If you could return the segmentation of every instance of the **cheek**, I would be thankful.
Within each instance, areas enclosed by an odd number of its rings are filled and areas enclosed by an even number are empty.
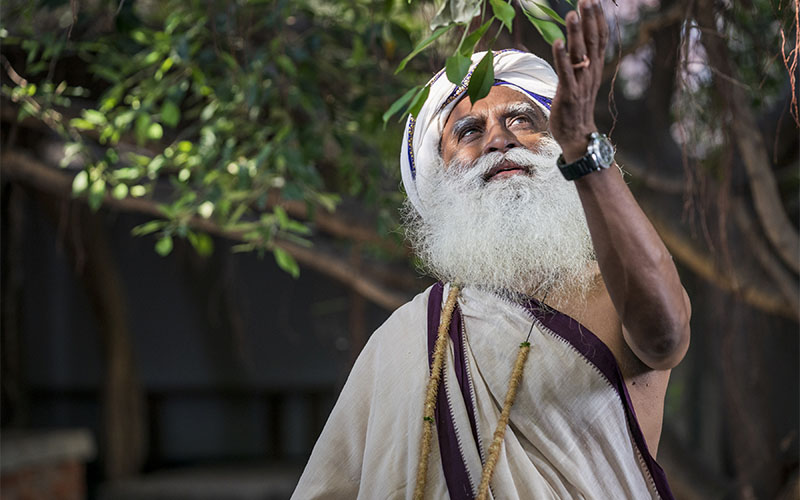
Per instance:
[[[457,141],[449,140],[447,142],[442,144],[441,155],[445,165],[446,166],[459,154],[460,150],[456,142]]]
[[[535,152],[539,150],[540,145],[545,137],[545,133],[537,131],[538,132],[531,132],[524,134],[520,134],[520,143],[525,147],[530,150]]]
[[[445,149],[443,149],[442,156],[446,166],[450,164],[454,159],[462,163],[470,163],[476,159],[479,155],[480,149],[479,145],[472,143],[463,143],[459,145],[451,144]]]
[[[477,156],[472,154],[465,148],[458,148],[460,149],[450,156],[448,161],[444,165],[449,166],[453,164],[453,162],[462,167],[464,166],[471,165],[477,158]]]

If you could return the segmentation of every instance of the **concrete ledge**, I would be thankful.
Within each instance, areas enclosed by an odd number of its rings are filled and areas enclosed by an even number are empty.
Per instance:
[[[4,430],[0,436],[0,471],[4,474],[28,466],[67,461],[74,461],[85,463],[94,459],[96,452],[94,439],[90,431],[86,429],[66,429],[62,430]]]
[[[156,472],[133,479],[109,483],[102,486],[99,495],[99,500],[137,500],[141,499],[158,500],[285,500],[289,498],[295,487],[302,471],[301,466],[263,465],[261,466],[239,466],[197,467]]]

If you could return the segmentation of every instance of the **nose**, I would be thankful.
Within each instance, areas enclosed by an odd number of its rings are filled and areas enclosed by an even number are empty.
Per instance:
[[[496,124],[488,131],[482,153],[484,154],[496,152],[505,153],[511,149],[520,146],[520,144],[515,135],[507,128],[502,124]]]

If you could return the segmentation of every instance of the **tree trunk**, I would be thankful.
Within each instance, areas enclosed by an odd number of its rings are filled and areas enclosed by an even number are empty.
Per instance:
[[[24,272],[22,260],[25,217],[23,206],[23,194],[18,186],[9,183],[2,185],[2,272],[2,292],[0,292],[0,363],[2,387],[2,402],[0,417],[3,427],[19,427],[28,424],[29,400],[26,388],[25,373],[22,363],[23,357],[21,329],[22,320],[22,294],[24,279]]]
[[[37,193],[36,199],[56,227],[61,219],[67,223],[63,244],[68,248],[76,275],[83,284],[94,311],[103,350],[103,359],[105,370],[102,387],[103,453],[106,477],[112,481],[138,474],[145,457],[147,432],[145,398],[136,371],[135,360],[127,322],[126,299],[120,275],[108,242],[107,232],[100,214],[91,212],[84,203]]]

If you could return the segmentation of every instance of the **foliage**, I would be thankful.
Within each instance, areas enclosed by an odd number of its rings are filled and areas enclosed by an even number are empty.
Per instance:
[[[472,103],[488,95],[494,76],[491,60],[491,50],[503,30],[512,31],[516,11],[510,0],[444,0],[431,23],[432,34],[419,42],[412,52],[398,65],[396,73],[402,72],[408,62],[445,34],[458,27],[462,27],[462,35],[460,41],[446,61],[446,75],[449,81],[457,85],[461,83],[467,75],[476,45],[482,40],[487,40],[488,54],[479,62],[470,78],[467,93]],[[527,19],[537,30],[549,45],[564,36],[558,24],[564,25],[564,19],[543,0],[538,1],[532,0],[522,3],[521,10]],[[429,85],[422,87],[415,87],[394,102],[383,116],[384,124],[404,108],[401,119],[409,114],[415,115],[423,106],[429,90]],[[486,37],[487,29],[497,20],[499,25],[493,37]],[[479,26],[470,32],[469,27],[474,24]],[[491,18],[487,12],[487,4],[491,10]]]
[[[3,51],[19,51],[24,59],[16,85],[3,84],[2,94],[19,104],[19,119],[34,115],[66,138],[61,167],[80,169],[73,180],[73,195],[85,196],[92,209],[98,209],[106,196],[155,199],[165,217],[137,227],[134,235],[156,234],[155,252],[165,256],[173,250],[173,237],[186,237],[202,256],[214,250],[211,238],[192,229],[194,218],[211,220],[223,231],[242,235],[237,251],[272,250],[279,266],[296,276],[298,267],[289,253],[275,250],[275,237],[308,246],[309,224],[292,219],[274,202],[279,199],[301,201],[333,212],[342,193],[392,208],[398,203],[396,172],[381,165],[394,165],[399,132],[396,126],[384,133],[389,118],[402,110],[416,115],[427,97],[429,86],[416,86],[388,107],[385,102],[411,80],[419,80],[415,71],[405,68],[412,59],[444,35],[460,27],[462,36],[447,64],[447,77],[459,83],[467,73],[474,48],[496,20],[498,28],[489,43],[490,47],[503,29],[511,31],[516,9],[503,0],[447,0],[432,21],[433,32],[411,49],[411,36],[424,30],[418,6],[399,1],[240,1],[234,10],[221,2],[167,0],[159,3],[108,3],[99,6],[44,0],[4,5]],[[493,78],[490,57],[481,61],[471,80],[469,95],[474,102],[487,94]],[[537,11],[525,14],[543,34],[562,19],[545,4],[532,2]],[[408,53],[392,76],[395,55]],[[379,213],[387,220],[394,211],[386,208]],[[478,17],[481,21],[475,30],[466,29]],[[390,220],[382,222],[384,229],[396,225]]]
[[[203,256],[214,250],[211,238],[192,229],[194,219],[208,220],[225,232],[240,234],[244,242],[236,250],[274,251],[276,238],[307,245],[314,221],[295,220],[276,205],[279,200],[301,200],[313,209],[334,210],[342,196],[362,199],[377,207],[379,230],[385,234],[397,226],[394,217],[399,200],[396,155],[401,131],[393,117],[419,113],[430,87],[419,84],[432,68],[419,56],[434,46],[446,53],[446,78],[458,84],[465,78],[478,44],[491,48],[503,32],[511,32],[520,12],[549,44],[562,35],[563,18],[544,0],[526,0],[516,10],[508,0],[444,0],[434,12],[429,3],[400,0],[310,0],[238,1],[234,7],[225,1],[77,2],[74,13],[68,0],[5,1],[0,29],[4,63],[12,81],[4,80],[2,94],[18,105],[20,119],[33,115],[66,139],[61,166],[76,173],[73,183],[74,196],[85,196],[92,209],[100,207],[105,197],[150,199],[159,203],[164,217],[138,227],[134,235],[156,235],[156,251],[164,256],[172,250],[173,237],[186,237]],[[778,99],[785,75],[778,59],[763,64],[778,41],[777,17],[766,0],[758,1],[757,16],[745,8],[722,9],[731,52],[744,82],[758,82],[759,92],[749,92],[757,110],[771,105]],[[689,152],[701,157],[721,148],[709,71],[705,69],[696,74],[681,73],[684,84],[673,105]],[[488,54],[471,75],[467,94],[473,102],[487,94],[494,77]],[[636,21],[621,24],[622,46],[637,37]],[[289,273],[297,273],[291,255],[275,255],[276,261]],[[778,27],[792,28],[788,16]]]
[[[234,10],[222,2],[168,0],[164,2],[105,4],[93,11],[84,2],[73,27],[69,3],[45,1],[4,5],[3,50],[21,76],[11,85],[3,84],[2,94],[19,105],[19,119],[34,115],[66,138],[62,167],[80,169],[73,182],[74,196],[85,196],[95,210],[106,196],[156,199],[165,217],[137,227],[134,235],[157,234],[156,251],[163,256],[171,252],[173,236],[186,237],[202,255],[212,251],[211,239],[190,229],[194,218],[211,220],[224,231],[242,234],[244,241],[237,250],[274,250],[275,237],[308,246],[309,223],[295,220],[273,202],[279,199],[304,201],[310,207],[333,211],[342,195],[366,198],[377,204],[397,204],[397,173],[381,165],[394,165],[400,130],[383,131],[380,126],[387,99],[417,75],[412,71],[397,77],[390,71],[396,54],[410,51],[409,33],[417,24],[391,1],[337,2],[240,2]],[[276,262],[293,275],[298,267],[289,253],[275,251]],[[383,184],[392,185],[392,195],[381,190]],[[47,29],[61,21],[60,29]]]

